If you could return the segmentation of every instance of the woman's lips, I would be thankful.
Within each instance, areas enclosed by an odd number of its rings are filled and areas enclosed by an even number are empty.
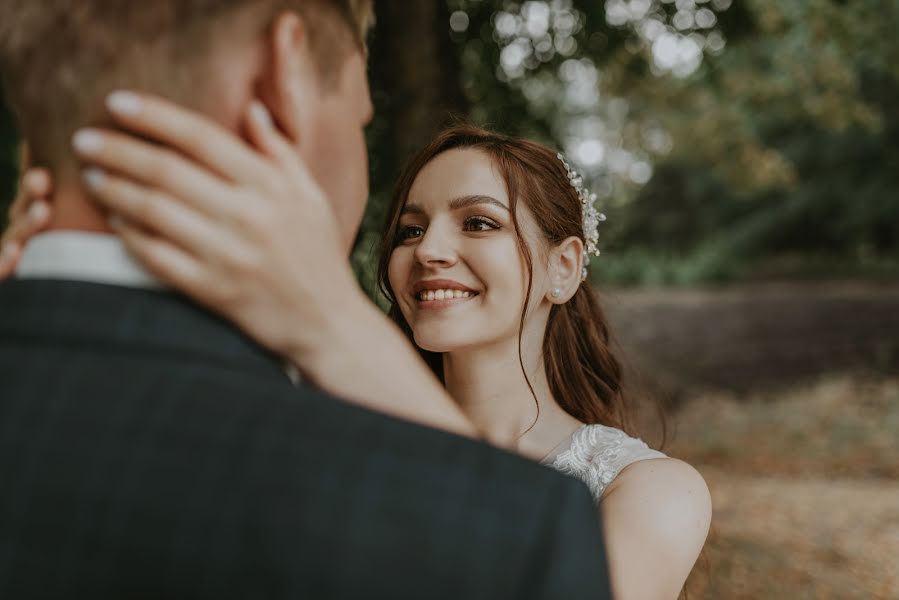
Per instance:
[[[452,279],[431,279],[429,280],[421,280],[414,284],[411,295],[417,307],[423,309],[441,309],[465,303],[478,296],[479,292]]]
[[[415,294],[416,298],[421,301],[444,300],[459,298],[466,298],[477,294],[475,292],[458,289],[449,289],[439,288],[437,289],[433,289],[421,290]]]
[[[427,289],[414,294],[414,298],[418,307],[424,309],[441,309],[467,302],[478,296],[477,292],[454,289]]]

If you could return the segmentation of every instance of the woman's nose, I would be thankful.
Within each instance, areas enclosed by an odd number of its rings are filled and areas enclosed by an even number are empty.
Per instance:
[[[430,227],[425,233],[415,250],[415,257],[418,262],[423,265],[446,266],[453,265],[456,261],[456,254],[452,242],[447,235],[441,233],[438,228]]]

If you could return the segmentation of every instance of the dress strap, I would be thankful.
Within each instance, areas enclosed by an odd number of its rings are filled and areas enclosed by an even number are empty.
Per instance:
[[[554,468],[566,474],[579,478],[587,484],[597,503],[601,499],[603,492],[619,473],[630,464],[643,460],[668,457],[664,454],[650,448],[641,440],[629,436],[618,429],[595,424],[583,426],[572,435],[569,446],[557,454],[550,464]]]

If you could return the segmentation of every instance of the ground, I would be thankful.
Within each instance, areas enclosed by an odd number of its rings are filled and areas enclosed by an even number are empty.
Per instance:
[[[700,394],[688,401],[674,417],[677,431],[666,451],[693,464],[704,475],[712,493],[714,510],[712,530],[703,554],[688,583],[688,598],[899,599],[899,378],[834,376],[790,389],[754,395]]]

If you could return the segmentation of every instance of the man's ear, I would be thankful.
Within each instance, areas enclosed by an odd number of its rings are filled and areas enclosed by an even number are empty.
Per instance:
[[[306,101],[310,94],[317,93],[317,82],[318,72],[311,55],[308,42],[308,34],[305,23],[295,12],[284,12],[274,20],[266,40],[267,66],[263,71],[258,90],[260,99],[267,107],[284,134],[295,143],[299,142],[302,129],[303,109],[311,105]]]
[[[556,304],[563,304],[573,297],[582,282],[583,255],[584,245],[580,237],[572,236],[567,238],[550,251],[549,278],[552,287],[546,295],[549,301]]]

